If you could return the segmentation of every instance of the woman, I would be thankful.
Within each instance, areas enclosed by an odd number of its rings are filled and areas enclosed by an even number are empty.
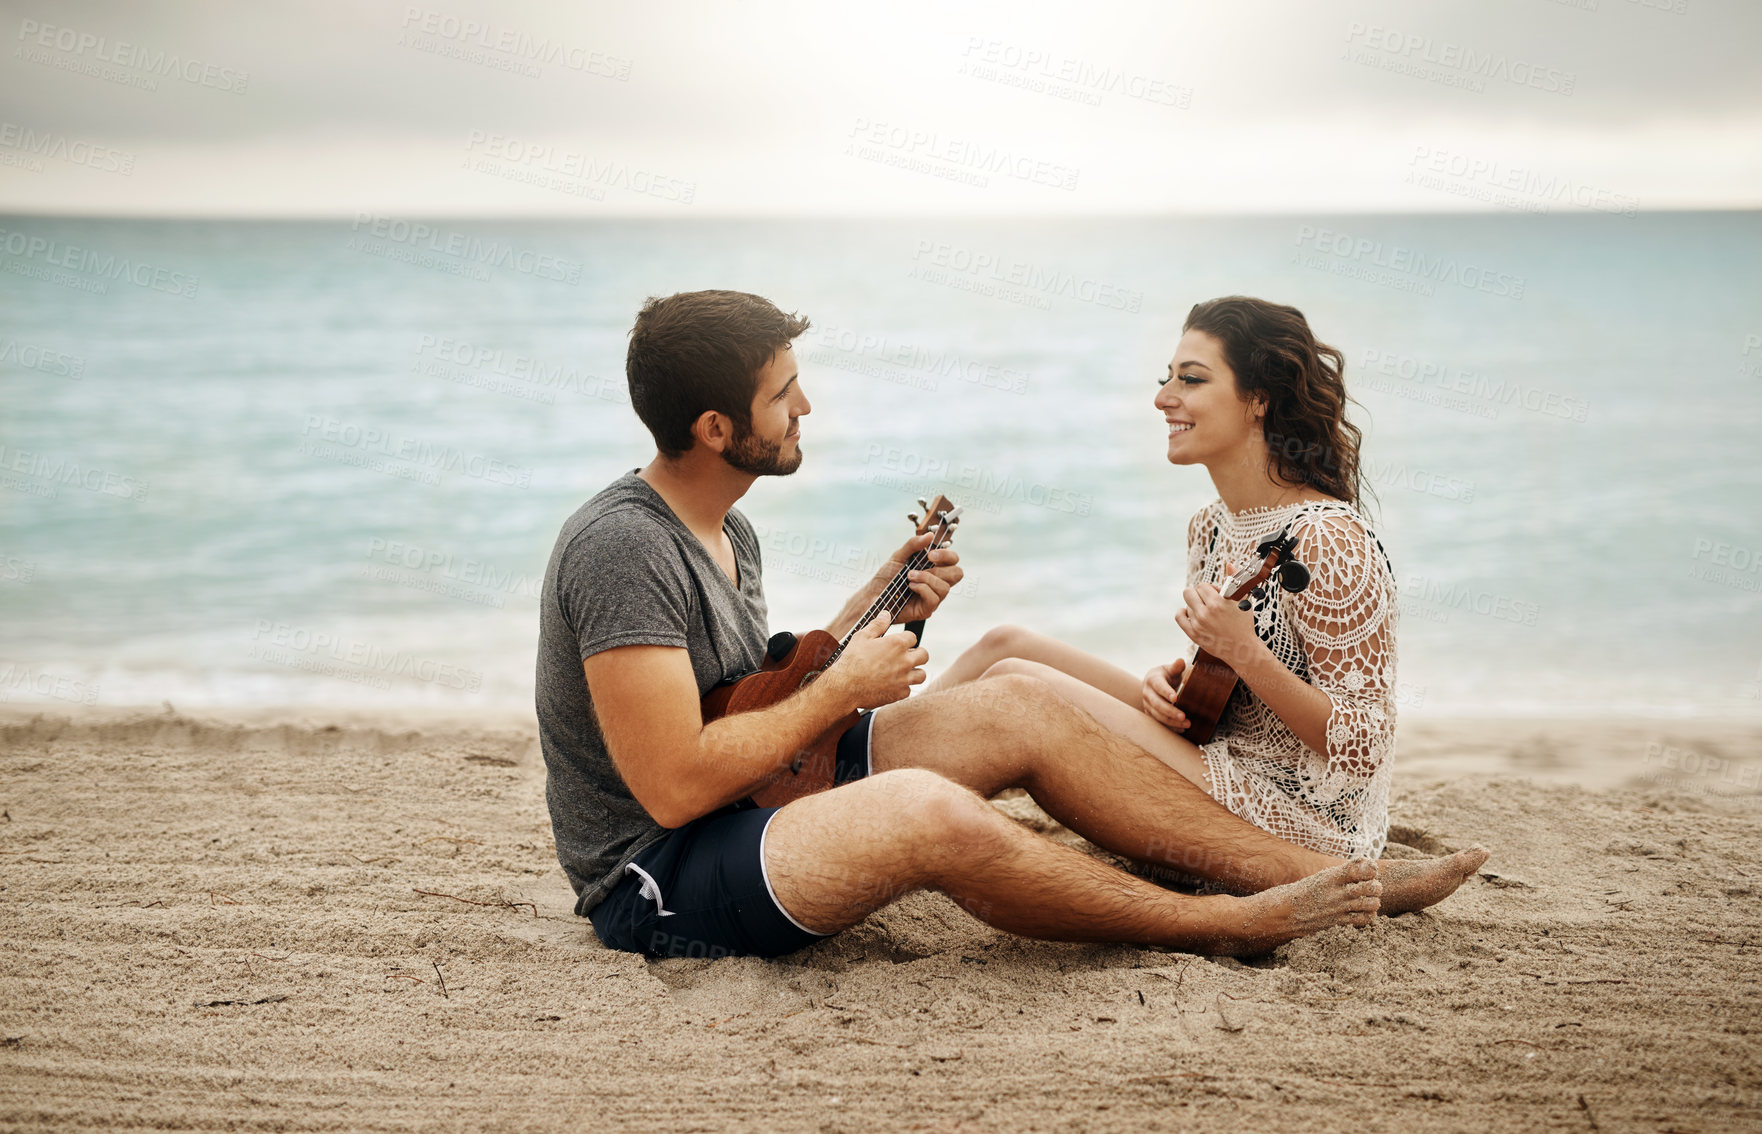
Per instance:
[[[1237,815],[1289,841],[1335,856],[1378,858],[1385,844],[1395,726],[1396,594],[1391,565],[1361,514],[1360,430],[1346,420],[1342,354],[1316,340],[1298,309],[1234,295],[1193,306],[1155,403],[1169,424],[1168,460],[1175,465],[1204,464],[1220,496],[1189,520],[1186,604],[1174,619],[1190,641],[1230,664],[1241,679],[1210,742],[1198,747],[1177,733],[1189,723],[1173,702],[1187,659],[1156,667],[1140,679],[1084,651],[1016,626],[991,630],[931,685],[934,689],[1005,672],[1029,673],[1044,679],[1110,729],[1125,735],[1181,772]],[[1309,568],[1313,581],[1298,594],[1268,583],[1247,613],[1222,598],[1216,586],[1249,561],[1261,540],[1286,529],[1296,538],[1295,558]]]

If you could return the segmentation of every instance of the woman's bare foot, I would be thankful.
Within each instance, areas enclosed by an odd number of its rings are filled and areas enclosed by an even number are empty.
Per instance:
[[[1435,904],[1452,893],[1489,859],[1489,851],[1477,846],[1451,855],[1426,860],[1383,860],[1377,863],[1377,876],[1383,885],[1380,912],[1387,916],[1418,910]]]
[[[1268,952],[1279,944],[1338,925],[1368,926],[1377,913],[1384,884],[1377,879],[1377,864],[1365,859],[1355,859],[1289,884],[1274,887],[1248,897],[1218,899],[1234,903],[1240,919],[1240,931],[1234,929],[1212,941],[1206,951],[1227,955],[1253,955]]]

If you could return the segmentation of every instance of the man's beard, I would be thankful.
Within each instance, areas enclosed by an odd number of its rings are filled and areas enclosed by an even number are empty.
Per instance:
[[[803,454],[799,447],[787,458],[783,456],[780,442],[761,440],[753,431],[736,425],[736,435],[723,454],[725,461],[735,469],[753,476],[788,476],[797,470],[802,462]]]

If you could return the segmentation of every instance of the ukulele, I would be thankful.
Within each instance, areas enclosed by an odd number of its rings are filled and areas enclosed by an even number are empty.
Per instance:
[[[912,596],[907,573],[931,568],[926,552],[949,543],[962,510],[952,506],[945,496],[938,496],[933,505],[919,498],[924,516],[910,515],[917,535],[935,529],[931,545],[913,554],[841,641],[819,628],[800,636],[784,631],[770,637],[761,669],[729,678],[711,689],[701,700],[702,716],[705,724],[726,715],[771,707],[810,683],[833,664],[858,631],[884,611],[896,616]],[[859,720],[858,712],[841,717],[749,797],[760,807],[775,807],[833,786],[837,742],[844,731]]]
[[[1182,682],[1176,693],[1175,706],[1186,715],[1189,725],[1177,733],[1197,745],[1211,740],[1227,703],[1239,680],[1235,671],[1226,663],[1201,648],[1184,672]],[[1255,552],[1260,561],[1237,572],[1218,588],[1226,599],[1237,602],[1240,610],[1251,610],[1254,597],[1263,597],[1261,586],[1274,575],[1282,588],[1294,594],[1308,587],[1311,576],[1307,568],[1292,557],[1296,541],[1287,527],[1258,545]]]

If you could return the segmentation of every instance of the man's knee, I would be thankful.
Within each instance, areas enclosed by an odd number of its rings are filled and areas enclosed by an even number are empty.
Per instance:
[[[879,796],[881,803],[893,813],[897,828],[917,821],[948,794],[967,790],[940,773],[928,769],[907,767],[884,771],[868,777],[864,783]]]
[[[1012,668],[997,675],[997,681],[990,681],[985,689],[988,701],[1006,704],[1042,704],[1049,699],[1054,702],[1059,695],[1048,683],[1033,675],[1041,662],[1025,662],[1021,659],[1003,663]]]
[[[999,822],[1008,822],[985,800],[970,789],[938,773],[923,769],[897,769],[871,777],[877,786],[885,788],[886,798],[899,822],[898,829],[906,835],[914,857],[937,862],[951,855],[969,856],[980,852],[997,841]]]
[[[981,676],[983,680],[991,681],[1009,675],[1033,676],[1038,663],[1017,657],[1004,657],[988,666]]]
[[[971,743],[983,745],[988,754],[980,762],[996,767],[998,760],[1013,761],[1038,748],[1049,727],[1056,727],[1059,713],[1067,707],[1053,684],[1037,675],[1039,663],[1018,660],[999,663],[986,672],[982,681],[972,683],[963,691],[959,725]]]

